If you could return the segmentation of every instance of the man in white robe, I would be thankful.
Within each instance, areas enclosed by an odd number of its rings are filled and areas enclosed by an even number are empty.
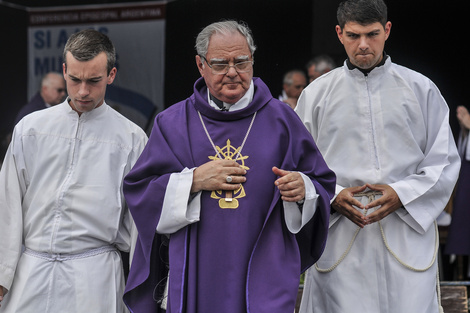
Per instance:
[[[147,137],[143,130],[108,106],[104,101],[106,86],[112,83],[116,75],[114,47],[108,37],[94,30],[85,30],[71,36],[65,46],[63,72],[67,85],[68,97],[62,104],[27,115],[16,126],[0,175],[0,312],[49,312],[53,313],[96,312],[127,312],[122,297],[124,289],[124,274],[119,250],[129,251],[133,221],[127,208],[122,191],[122,181],[138,158],[146,143]]]
[[[371,313],[438,312],[439,304],[437,289],[437,261],[438,237],[435,220],[444,209],[458,177],[460,162],[448,121],[449,110],[437,87],[426,77],[407,68],[394,64],[384,52],[384,45],[390,33],[391,24],[387,19],[387,9],[382,0],[350,0],[339,4],[337,34],[348,55],[343,67],[334,70],[318,78],[305,89],[300,97],[296,110],[313,137],[328,165],[337,174],[337,185],[326,247],[322,257],[307,272],[301,307],[301,313],[356,313]]]

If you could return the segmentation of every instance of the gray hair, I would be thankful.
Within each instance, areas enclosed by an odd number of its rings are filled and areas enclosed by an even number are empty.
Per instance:
[[[54,80],[59,80],[64,81],[63,75],[57,72],[47,72],[41,79],[40,87],[46,86],[50,86]]]
[[[362,25],[367,25],[378,22],[381,23],[384,28],[387,21],[387,6],[383,0],[347,0],[340,3],[337,12],[337,19],[340,26],[342,30],[347,22],[354,22],[358,23]]]
[[[311,66],[315,65],[315,71],[319,72],[323,74],[328,71],[333,69],[337,66],[336,65],[334,61],[330,56],[326,55],[319,55],[308,62],[306,66],[307,71]]]
[[[88,61],[92,59],[102,52],[105,52],[107,59],[107,72],[110,73],[115,64],[116,56],[115,47],[109,38],[104,34],[92,29],[86,29],[71,35],[68,40],[64,48],[63,59],[66,67],[66,58],[67,52],[70,52],[77,61]]]
[[[283,84],[290,85],[294,84],[293,83],[293,77],[295,74],[299,74],[305,77],[306,77],[305,73],[302,70],[298,69],[294,69],[289,71],[284,75],[283,82]]]
[[[205,27],[197,36],[195,46],[198,56],[206,57],[211,36],[215,34],[233,34],[236,32],[238,32],[246,38],[250,51],[252,58],[254,57],[254,53],[256,49],[251,31],[247,24],[243,22],[239,22],[231,20],[226,20],[228,21],[224,21],[213,23]]]

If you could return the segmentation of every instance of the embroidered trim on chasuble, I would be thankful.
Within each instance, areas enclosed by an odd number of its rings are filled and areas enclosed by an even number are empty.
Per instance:
[[[223,190],[212,191],[211,198],[219,200],[219,207],[223,209],[236,209],[239,207],[239,203],[238,199],[242,198],[246,196],[245,190],[242,184],[237,190],[233,191],[221,191]],[[234,160],[241,165],[242,168],[248,171],[250,169],[245,164],[245,160],[250,156],[243,156],[241,153],[241,146],[237,148],[231,145],[230,139],[227,139],[226,146],[222,147],[216,146],[217,153],[213,156],[207,157],[212,160],[216,160],[219,159],[219,156],[226,160]]]

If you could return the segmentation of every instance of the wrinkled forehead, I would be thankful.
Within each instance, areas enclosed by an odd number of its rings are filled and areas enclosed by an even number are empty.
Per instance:
[[[231,59],[248,60],[251,56],[250,50],[246,39],[241,33],[236,32],[234,33],[214,33],[211,37],[208,48],[207,55],[208,59],[212,60],[215,59],[226,60]]]

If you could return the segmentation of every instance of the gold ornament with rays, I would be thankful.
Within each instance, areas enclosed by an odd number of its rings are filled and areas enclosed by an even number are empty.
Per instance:
[[[241,185],[238,189],[234,191],[221,191],[223,190],[212,191],[211,198],[218,199],[219,201],[219,207],[223,209],[234,209],[238,208],[239,204],[238,199],[245,197],[246,195],[243,185]],[[242,168],[249,171],[249,167],[245,166],[245,161],[249,156],[243,156],[239,153],[241,148],[242,147],[236,148],[231,145],[230,139],[228,139],[225,146],[221,148],[218,146],[216,146],[216,155],[207,157],[212,160],[219,159],[218,155],[222,156],[226,160],[234,160],[239,163]]]

